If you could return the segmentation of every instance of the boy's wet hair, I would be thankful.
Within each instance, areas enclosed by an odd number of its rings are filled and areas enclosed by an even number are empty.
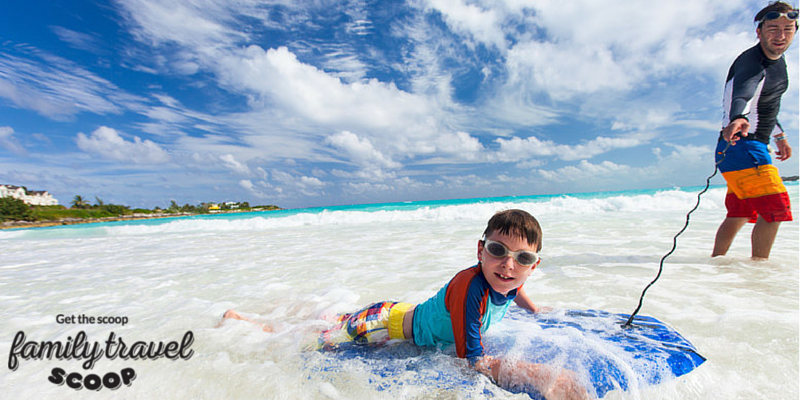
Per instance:
[[[511,209],[496,213],[488,222],[486,230],[484,232],[484,237],[488,237],[495,232],[506,235],[517,236],[524,238],[531,247],[535,248],[537,252],[541,250],[542,246],[542,230],[538,222],[532,215],[525,211],[517,209]]]

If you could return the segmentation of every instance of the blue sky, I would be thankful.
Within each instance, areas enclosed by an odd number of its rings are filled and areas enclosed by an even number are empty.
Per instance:
[[[207,201],[243,201],[292,207],[511,195],[525,195],[702,185],[713,170],[712,151],[720,126],[723,82],[733,58],[757,42],[752,17],[767,1],[712,0],[655,2],[584,0],[580,1],[466,0],[353,1],[147,0],[54,2],[33,0],[6,4],[0,14],[0,182],[50,192],[64,205],[75,196],[146,208]],[[779,116],[794,149],[799,149],[798,53],[796,44],[786,53],[791,82]],[[782,175],[798,175],[798,156],[778,164]]]

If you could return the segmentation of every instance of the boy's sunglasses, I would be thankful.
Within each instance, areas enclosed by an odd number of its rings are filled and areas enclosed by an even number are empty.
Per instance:
[[[511,251],[502,243],[486,239],[483,240],[485,250],[492,256],[496,258],[503,258],[510,255],[518,263],[523,266],[533,266],[539,259],[538,253],[523,250],[517,251]]]
[[[798,10],[793,10],[791,11],[783,13],[775,11],[769,12],[763,16],[759,22],[762,23],[765,21],[778,19],[785,16],[788,20],[793,21],[798,21]]]

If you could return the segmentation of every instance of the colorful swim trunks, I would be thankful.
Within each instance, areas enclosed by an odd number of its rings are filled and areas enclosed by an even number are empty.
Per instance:
[[[321,332],[319,339],[319,348],[335,346],[345,342],[354,342],[358,344],[378,344],[386,342],[392,339],[411,339],[405,337],[403,333],[403,322],[405,314],[414,306],[410,303],[394,302],[379,302],[371,305],[355,313],[340,315],[337,320],[337,325],[331,329]]]
[[[722,159],[719,168],[728,185],[728,191],[725,202],[728,212],[727,216],[731,218],[748,218],[749,222],[756,222],[758,215],[768,222],[783,221],[792,221],[791,207],[787,191],[778,173],[778,169],[771,163],[771,158],[766,144],[753,140],[739,140],[735,146],[726,147],[727,143],[721,140],[718,144],[716,156],[718,162]]]

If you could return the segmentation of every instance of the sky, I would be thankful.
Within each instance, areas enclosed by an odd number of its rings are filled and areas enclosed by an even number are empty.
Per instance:
[[[753,16],[767,1],[721,0],[673,1],[557,0],[340,0],[79,0],[63,2],[31,0],[5,3],[0,14],[0,183],[47,191],[67,206],[77,194],[88,200],[150,208],[178,204],[231,201],[278,205],[287,208],[406,201],[699,186],[714,171],[713,150],[721,125],[723,84],[730,64],[742,52],[757,43]],[[793,148],[799,149],[798,43],[786,53],[790,82],[779,117]],[[777,164],[783,176],[798,175],[797,150],[794,158]]]

